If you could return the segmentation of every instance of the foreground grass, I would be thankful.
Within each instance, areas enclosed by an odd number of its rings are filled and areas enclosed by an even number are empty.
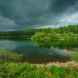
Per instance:
[[[68,67],[64,67],[56,66],[54,65],[50,66],[42,65],[44,66],[33,64],[19,63],[20,64],[16,63],[14,63],[8,62],[10,63],[5,62],[7,63],[0,63],[0,78],[78,78],[78,68]]]
[[[1,61],[0,62],[0,78],[78,78],[78,52],[71,52],[71,59],[76,62],[61,63],[57,62],[55,63],[51,63],[44,65],[46,64],[29,64],[24,62],[26,61],[22,62],[24,60],[25,60],[22,55],[18,54],[17,53],[6,50],[0,49],[0,60],[3,60]]]

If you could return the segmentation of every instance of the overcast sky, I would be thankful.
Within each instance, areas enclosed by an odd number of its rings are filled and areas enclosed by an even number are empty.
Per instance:
[[[9,31],[22,29],[22,28],[30,26],[32,27],[32,25],[35,26],[45,26],[50,25],[54,26],[58,25],[71,24],[77,24],[78,22],[78,0],[0,0],[0,31]]]

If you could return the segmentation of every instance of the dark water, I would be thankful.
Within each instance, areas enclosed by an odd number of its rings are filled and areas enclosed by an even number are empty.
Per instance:
[[[48,59],[50,58],[50,59],[53,59],[56,58],[56,59],[61,59],[61,58],[64,59],[64,58],[68,58],[68,54],[64,50],[60,50],[61,49],[51,48],[51,49],[48,49],[48,48],[41,48],[37,46],[36,44],[32,43],[31,41],[11,41],[11,40],[0,40],[0,48],[2,48],[2,49],[9,49],[9,50],[13,50],[17,52],[19,52],[26,56],[27,58],[32,59],[33,57],[34,59],[41,58],[43,59],[44,58],[44,59],[47,58]],[[44,57],[46,57],[44,58]]]
[[[2,49],[15,50],[16,52],[20,52],[27,55],[27,54],[31,55],[39,53],[43,53],[46,52],[44,53],[51,51],[47,48],[41,48],[37,46],[37,45],[30,41],[19,41],[5,40],[0,40],[0,48]]]
[[[30,41],[19,41],[5,40],[0,40],[0,48],[3,49],[14,50],[12,51],[21,52],[23,54],[24,54],[28,55],[26,54],[33,55],[34,52],[34,54],[39,53],[44,53],[45,51],[45,53],[49,51],[49,49],[47,48],[40,48],[35,44]]]

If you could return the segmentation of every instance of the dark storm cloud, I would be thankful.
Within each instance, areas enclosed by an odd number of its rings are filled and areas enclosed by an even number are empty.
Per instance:
[[[64,12],[71,7],[75,5],[77,0],[55,0],[53,3],[53,0],[50,1],[52,1],[51,4],[52,4],[51,7],[51,11],[56,14],[62,14],[60,13]]]
[[[25,26],[34,25],[43,25],[58,24],[60,19],[60,23],[63,18],[65,19],[65,16],[70,15],[74,13],[77,13],[78,12],[77,7],[78,9],[78,1],[76,0],[0,0],[0,31],[1,29],[6,30],[4,29],[8,30],[9,29],[13,30],[17,29],[16,30],[21,28]],[[62,22],[64,22],[63,20]]]

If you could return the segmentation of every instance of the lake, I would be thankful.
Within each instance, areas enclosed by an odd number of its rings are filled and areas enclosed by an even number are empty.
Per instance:
[[[5,40],[0,40],[0,48],[2,49],[6,49],[10,50],[15,51],[24,55],[25,55],[26,58],[30,59],[34,58],[32,59],[44,59],[42,58],[47,59],[61,59],[68,58],[68,54],[65,52],[63,51],[65,50],[62,50],[54,48],[49,49],[47,48],[41,48],[37,46],[37,45],[30,41],[19,41]]]
[[[39,53],[44,53],[45,51],[45,53],[49,51],[49,49],[47,48],[41,48],[39,47],[31,41],[19,41],[5,40],[0,40],[0,47],[1,49],[5,49],[12,50],[17,52],[26,53],[27,54],[28,52],[31,56],[34,52],[34,54]]]
[[[18,52],[25,53],[27,54],[28,52],[30,55],[34,53],[38,53],[45,52],[49,50],[48,48],[39,48],[37,45],[30,41],[19,41],[5,40],[0,40],[0,48],[2,49],[6,49]]]

